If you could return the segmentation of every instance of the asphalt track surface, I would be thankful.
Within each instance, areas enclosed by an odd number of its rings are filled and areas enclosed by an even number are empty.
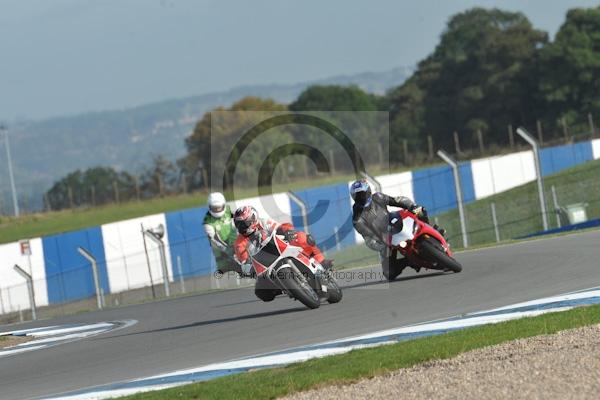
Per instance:
[[[135,319],[139,323],[128,328],[57,346],[0,359],[0,399],[36,398],[78,389],[204,365],[210,363],[325,341],[472,312],[600,285],[600,231],[587,232],[459,253],[456,258],[465,266],[461,274],[451,274],[404,272],[394,283],[381,282],[380,268],[366,268],[343,272],[340,282],[344,289],[344,299],[337,305],[323,304],[318,310],[308,310],[297,302],[281,297],[270,303],[264,303],[255,299],[252,289],[240,289],[187,297],[47,320],[28,324],[0,326],[0,331],[49,325]]]

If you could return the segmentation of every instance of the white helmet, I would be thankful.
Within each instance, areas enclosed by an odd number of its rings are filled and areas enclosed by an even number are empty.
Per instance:
[[[225,214],[226,202],[225,198],[223,194],[219,192],[214,192],[209,194],[208,199],[208,208],[211,215],[216,218],[221,218]]]

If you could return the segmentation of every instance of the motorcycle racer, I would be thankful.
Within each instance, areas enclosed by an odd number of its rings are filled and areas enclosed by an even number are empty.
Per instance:
[[[223,272],[230,271],[234,271],[239,272],[239,267],[233,257],[234,254],[233,247],[237,234],[233,221],[233,215],[230,208],[226,204],[226,200],[223,194],[218,192],[209,193],[208,200],[208,210],[203,220],[203,226],[207,237],[210,243],[217,265],[218,270]]]
[[[429,223],[429,219],[425,208],[417,204],[408,197],[400,196],[393,197],[379,192],[372,193],[370,185],[365,179],[354,181],[350,189],[351,196],[354,201],[353,210],[353,226],[363,237],[367,246],[371,249],[379,252],[384,276],[390,281],[395,279],[408,265],[404,258],[398,259],[396,250],[389,251],[387,244],[383,240],[383,234],[388,231],[389,221],[389,214],[387,206],[401,207],[414,213],[422,222]],[[443,236],[445,231],[434,226]],[[413,268],[418,272],[420,268]]]
[[[311,235],[301,231],[295,231],[291,223],[285,223],[281,224],[271,219],[260,219],[257,210],[251,206],[242,206],[237,209],[234,214],[234,223],[239,234],[234,245],[235,258],[241,265],[242,273],[246,275],[251,275],[252,267],[249,261],[250,257],[248,251],[250,245],[256,245],[269,236],[273,230],[277,230],[277,234],[285,236],[285,241],[294,246],[302,247],[304,255],[313,258],[320,263],[324,268],[328,269],[332,267],[334,261],[325,259],[323,255]],[[255,293],[262,301],[271,301],[279,292],[271,288],[271,284],[263,288],[266,284],[260,280],[256,282]]]

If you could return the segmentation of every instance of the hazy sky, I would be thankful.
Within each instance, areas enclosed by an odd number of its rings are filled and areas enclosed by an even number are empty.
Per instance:
[[[122,108],[165,99],[225,90],[242,84],[293,83],[336,75],[385,70],[398,66],[411,66],[431,52],[451,15],[474,6],[495,7],[524,12],[536,27],[554,34],[563,21],[567,8],[597,6],[599,1],[573,0],[536,0],[476,1],[458,0],[380,1],[326,0],[284,1],[161,0],[0,0],[0,120],[65,115],[88,111]]]

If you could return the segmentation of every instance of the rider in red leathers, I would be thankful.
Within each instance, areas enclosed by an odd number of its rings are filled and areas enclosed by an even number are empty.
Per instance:
[[[311,235],[304,232],[294,230],[293,224],[287,223],[280,224],[270,219],[260,219],[255,208],[250,206],[242,206],[235,211],[234,216],[234,223],[239,234],[234,245],[235,258],[241,263],[243,274],[251,275],[251,266],[249,260],[248,248],[251,242],[259,243],[266,238],[275,229],[279,235],[283,235],[288,243],[302,248],[305,255],[314,259],[327,269],[331,268],[333,264],[332,260],[325,259],[323,255]],[[275,296],[280,293],[280,290],[272,288],[267,281],[258,279],[256,284],[255,293],[262,301],[271,301]]]

